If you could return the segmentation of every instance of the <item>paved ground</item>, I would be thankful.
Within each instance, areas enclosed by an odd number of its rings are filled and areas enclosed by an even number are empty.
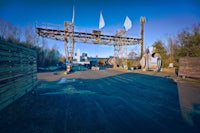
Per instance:
[[[179,102],[184,98],[179,96],[180,91],[177,87],[182,85],[182,83],[177,84],[170,78],[140,74],[136,73],[110,70],[102,70],[100,71],[90,71],[76,72],[69,75],[64,75],[61,73],[40,73],[38,76],[40,83],[34,94],[27,94],[0,112],[0,132],[3,133],[60,133],[136,133],[147,133],[151,132],[156,133],[194,133],[199,131],[198,123],[198,117],[192,117],[191,119],[193,127],[189,126],[183,118],[184,114],[182,109],[183,101],[181,106]],[[195,105],[200,103],[199,99],[198,97]]]

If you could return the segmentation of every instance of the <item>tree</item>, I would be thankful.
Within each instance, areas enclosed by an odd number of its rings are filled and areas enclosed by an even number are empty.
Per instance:
[[[43,67],[52,65],[56,65],[59,61],[59,59],[61,56],[56,46],[50,49],[47,48],[47,43],[43,38],[41,42],[39,42],[36,34],[33,28],[30,24],[27,25],[23,31],[20,27],[21,26],[14,26],[12,23],[4,21],[3,19],[0,19],[0,39],[3,40],[14,43],[18,45],[22,45],[26,47],[31,48],[36,50],[38,55],[37,62],[37,63],[39,67]],[[41,43],[41,45],[40,45],[36,43]],[[21,33],[23,33],[23,37],[22,35]],[[42,47],[39,47],[40,46]]]
[[[59,58],[59,62],[63,64],[65,63],[66,58],[65,57],[61,55]]]
[[[128,56],[129,59],[134,59],[137,54],[135,52],[133,48],[129,53]]]
[[[27,47],[31,48],[29,47],[36,45],[37,41],[38,42],[36,33],[35,32],[31,24],[29,23],[25,28],[24,35],[24,39],[27,46]]]
[[[177,52],[179,48],[178,43],[176,42],[178,42],[176,37],[174,36],[173,38],[171,37],[168,38],[168,52],[170,57],[169,58],[170,63],[173,63],[174,67],[178,67],[178,52]]]
[[[132,67],[133,65],[133,59],[128,59],[127,61],[127,65],[128,67]]]
[[[168,40],[168,44],[170,48],[170,53],[171,57],[174,64],[174,66],[178,66],[178,64],[179,58],[187,56],[190,57],[195,57],[200,56],[200,23],[198,24],[193,26],[192,29],[193,30],[187,29],[185,29],[179,33],[178,34],[178,35],[173,38],[175,39],[169,38]]]
[[[2,19],[0,19],[0,37],[1,41],[3,39],[5,39],[6,27],[6,22]]]
[[[4,21],[3,19],[0,19],[0,38],[1,40],[5,40],[9,42],[18,43],[20,43],[20,36],[21,38],[20,34],[21,36],[21,30],[20,26],[16,26],[12,25],[12,23]]]
[[[168,66],[170,62],[169,56],[170,57],[168,53],[167,55],[167,51],[166,48],[164,44],[161,40],[157,41],[153,44],[153,48],[154,46],[156,49],[156,51],[155,52],[160,54],[161,55],[162,63],[162,67],[168,67]]]
[[[188,30],[184,30],[180,33],[178,35],[178,45],[179,47],[176,52],[178,52],[179,57],[185,57],[183,56],[193,57],[200,56],[200,23],[197,25],[193,26],[192,33]]]

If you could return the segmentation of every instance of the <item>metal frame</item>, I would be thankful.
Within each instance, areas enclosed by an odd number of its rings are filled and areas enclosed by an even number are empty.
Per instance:
[[[141,56],[143,53],[143,46],[144,32],[143,27],[144,29],[144,20],[143,22],[141,18],[141,28],[142,26],[141,33],[141,38],[138,38],[126,37],[126,31],[122,30],[118,31],[116,35],[109,35],[101,34],[101,31],[94,31],[93,33],[81,32],[75,32],[74,29],[74,23],[70,22],[64,22],[64,26],[44,23],[36,24],[36,31],[38,35],[43,37],[50,38],[57,40],[60,40],[65,42],[65,49],[66,59],[70,61],[71,63],[73,59],[74,49],[74,43],[77,42],[87,43],[94,44],[102,44],[112,46],[114,46],[114,54],[115,60],[117,63],[117,58],[121,57],[125,54],[126,56],[127,52],[127,47],[128,45],[132,45],[141,44]]]

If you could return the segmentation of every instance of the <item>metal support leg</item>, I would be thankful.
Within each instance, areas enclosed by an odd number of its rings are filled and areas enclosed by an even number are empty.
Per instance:
[[[118,45],[114,45],[114,68],[116,68],[118,63],[119,55],[118,57],[119,53],[119,46]]]

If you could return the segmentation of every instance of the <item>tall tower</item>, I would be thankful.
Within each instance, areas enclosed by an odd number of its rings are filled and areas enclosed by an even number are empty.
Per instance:
[[[72,63],[74,51],[74,24],[71,22],[64,22],[64,34],[65,48],[66,60],[70,63]]]
[[[141,53],[140,58],[142,58],[143,54],[144,40],[144,24],[146,21],[146,17],[141,16],[140,18],[141,26]]]
[[[117,45],[114,45],[114,67],[115,69],[117,65],[121,60],[121,64],[122,63],[126,65],[126,62],[124,62],[124,58],[126,58],[124,56],[125,52],[124,52],[126,49],[125,50],[126,46],[127,45],[124,45],[122,39],[125,35],[126,31],[124,30],[118,30],[116,34],[114,34],[120,38],[117,40]],[[125,48],[122,47],[124,46]]]

